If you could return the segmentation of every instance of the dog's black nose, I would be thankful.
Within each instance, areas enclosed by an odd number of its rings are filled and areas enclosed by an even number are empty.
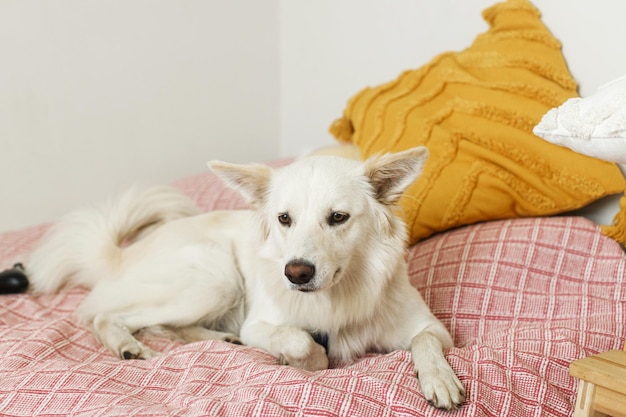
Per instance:
[[[308,261],[300,260],[293,260],[288,263],[285,267],[284,273],[291,283],[299,285],[309,283],[315,275],[315,266]]]

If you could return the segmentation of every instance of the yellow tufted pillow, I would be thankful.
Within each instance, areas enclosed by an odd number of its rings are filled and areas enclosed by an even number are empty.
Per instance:
[[[364,158],[376,153],[402,150],[424,144],[430,149],[430,157],[420,178],[410,188],[400,203],[410,231],[411,243],[452,227],[493,219],[554,214],[579,208],[601,197],[624,190],[626,181],[615,164],[588,157],[547,142],[533,135],[532,130],[548,110],[577,95],[577,85],[570,74],[561,52],[561,46],[541,21],[539,11],[527,0],[509,0],[486,9],[482,15],[490,26],[488,31],[478,36],[470,47],[460,52],[441,54],[421,68],[404,72],[395,80],[374,88],[366,88],[350,100],[342,118],[334,122],[329,130],[338,140],[356,144]]]

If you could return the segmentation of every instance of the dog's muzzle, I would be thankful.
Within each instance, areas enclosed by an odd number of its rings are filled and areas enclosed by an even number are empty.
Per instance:
[[[315,266],[311,263],[305,260],[297,259],[291,261],[285,266],[284,273],[288,280],[292,283],[298,285],[303,285],[307,284],[314,278],[315,274]]]

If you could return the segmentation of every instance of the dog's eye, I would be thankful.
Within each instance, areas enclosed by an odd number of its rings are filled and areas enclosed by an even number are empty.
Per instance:
[[[328,220],[329,225],[334,226],[334,225],[338,225],[344,223],[348,220],[349,216],[349,214],[341,212],[332,212],[329,217]]]
[[[278,217],[279,222],[284,226],[290,226],[292,222],[291,217],[286,213],[280,213]]]

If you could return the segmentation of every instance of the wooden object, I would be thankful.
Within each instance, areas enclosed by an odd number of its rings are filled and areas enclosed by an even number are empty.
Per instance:
[[[592,416],[597,417],[603,416],[626,417],[626,351],[620,350],[613,350],[578,360],[570,364],[570,374],[579,379],[579,384],[575,408],[574,417]]]

